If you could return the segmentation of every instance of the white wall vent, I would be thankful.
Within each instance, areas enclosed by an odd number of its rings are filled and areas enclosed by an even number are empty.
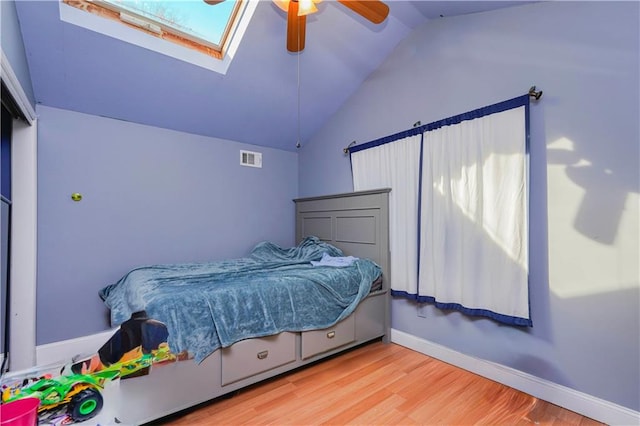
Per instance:
[[[262,166],[262,155],[261,153],[242,150],[240,152],[240,164],[244,166],[254,167],[261,168]]]

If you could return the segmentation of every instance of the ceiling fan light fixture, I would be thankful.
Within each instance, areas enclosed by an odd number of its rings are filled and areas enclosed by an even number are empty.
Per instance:
[[[298,0],[299,6],[297,15],[300,16],[304,16],[315,13],[319,10],[318,9],[315,4],[314,0]]]
[[[287,17],[287,37],[286,42],[287,50],[292,53],[304,51],[306,26],[306,15],[318,12],[316,5],[323,0],[273,0],[279,8],[286,11]],[[337,0],[338,2],[369,21],[375,24],[382,23],[387,17],[389,13],[389,6],[385,4],[382,0]]]

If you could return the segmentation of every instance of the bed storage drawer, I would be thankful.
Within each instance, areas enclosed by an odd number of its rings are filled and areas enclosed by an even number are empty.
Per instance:
[[[338,323],[332,327],[326,329],[307,331],[302,333],[302,359],[306,359],[318,354],[322,353],[349,343],[355,341],[355,319],[354,314],[350,316]]]
[[[240,341],[227,348],[221,349],[222,383],[223,386],[282,365],[292,362],[296,360],[296,334],[288,332],[284,332],[277,335],[251,339]]]

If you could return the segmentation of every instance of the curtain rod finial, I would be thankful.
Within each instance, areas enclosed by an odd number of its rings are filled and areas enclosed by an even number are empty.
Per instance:
[[[349,148],[357,143],[356,142],[355,140],[351,142],[347,147],[343,148],[344,155],[345,154],[349,154]]]
[[[536,91],[536,87],[535,85],[530,88],[528,93],[530,97],[533,97],[536,101],[540,99],[543,93],[543,91]]]

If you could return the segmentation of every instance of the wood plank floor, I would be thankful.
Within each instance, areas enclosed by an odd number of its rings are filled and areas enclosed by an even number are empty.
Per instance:
[[[374,342],[312,365],[252,386],[237,392],[231,397],[223,397],[189,411],[165,419],[155,424],[170,425],[380,425],[527,425],[534,424],[557,425],[601,425],[595,421],[492,381],[398,345]]]

